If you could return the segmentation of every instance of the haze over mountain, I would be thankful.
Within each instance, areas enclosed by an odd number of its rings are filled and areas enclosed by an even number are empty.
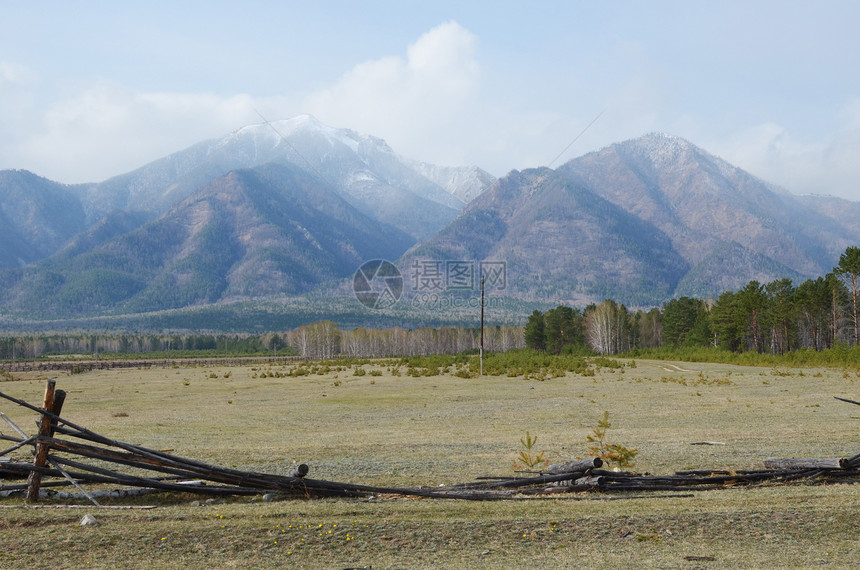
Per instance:
[[[41,313],[61,315],[116,311],[139,312],[183,307],[235,298],[303,294],[326,281],[347,276],[365,260],[380,257],[396,258],[414,240],[404,232],[365,216],[318,179],[291,165],[268,164],[251,169],[238,169],[217,178],[157,218],[126,233],[110,231],[100,238],[101,224],[47,260],[30,267],[0,273],[0,303],[6,306],[38,308]]]
[[[381,139],[344,129],[337,129],[323,125],[308,114],[291,119],[247,126],[217,140],[203,142],[100,184],[75,186],[76,190],[85,205],[90,223],[115,209],[146,212],[157,215],[194,192],[210,180],[238,168],[250,168],[268,163],[293,164],[312,173],[338,192],[355,207],[373,218],[402,229],[417,239],[428,237],[448,223],[466,203],[455,195],[479,192],[494,178],[473,168],[454,169],[460,176],[450,176],[450,184],[445,187],[415,170],[422,164],[400,157]]]
[[[401,158],[380,139],[322,125],[310,116],[246,127],[217,140],[203,142],[105,182],[69,186],[22,171],[0,171],[0,315],[27,318],[144,312],[235,300],[331,293],[365,261],[376,258],[397,260],[406,277],[414,260],[505,261],[508,287],[501,294],[528,300],[582,304],[610,298],[635,306],[655,305],[679,295],[706,297],[745,285],[751,278],[764,282],[784,277],[797,281],[829,272],[846,246],[860,243],[860,204],[833,198],[793,195],[735,167],[680,138],[652,133],[572,160],[557,169],[539,168],[512,172],[498,181],[477,167],[451,168]]]
[[[270,163],[294,165],[314,176],[359,210],[375,220],[400,228],[416,240],[428,237],[452,220],[470,197],[478,194],[495,181],[494,177],[475,167],[439,167],[398,156],[382,139],[324,125],[308,114],[291,119],[247,126],[219,139],[202,142],[124,174],[99,183],[66,185],[45,179],[24,171],[0,171],[0,213],[2,245],[0,268],[20,267],[50,256],[75,235],[98,224],[111,225],[118,212],[126,214],[126,224],[136,220],[138,224],[154,219],[216,178],[238,168],[251,168]]]

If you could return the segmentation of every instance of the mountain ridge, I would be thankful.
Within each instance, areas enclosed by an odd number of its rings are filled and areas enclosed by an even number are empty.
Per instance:
[[[569,161],[555,170],[539,169],[511,173],[471,203],[448,228],[412,248],[401,263],[404,270],[417,259],[432,257],[448,260],[471,255],[476,260],[507,259],[509,292],[529,300],[549,298],[583,304],[609,298],[636,305],[653,305],[681,295],[705,297],[740,288],[751,280],[765,282],[784,277],[799,280],[829,273],[845,247],[860,242],[860,204],[845,201],[825,202],[797,197],[734,166],[679,137],[652,132],[641,137],[617,143]],[[485,244],[489,238],[491,246],[468,249],[461,244]],[[568,195],[550,190],[561,186],[569,189]],[[559,220],[578,220],[573,226],[559,224]],[[581,209],[600,214],[588,219]],[[588,248],[589,243],[599,243],[601,248]]]
[[[368,216],[386,224],[394,224],[417,239],[427,237],[445,225],[465,204],[461,196],[476,195],[496,179],[475,167],[437,167],[397,155],[382,139],[324,125],[307,114],[291,119],[245,126],[219,138],[203,141],[102,182],[68,185],[48,180],[26,171],[9,170],[0,172],[0,222],[0,236],[3,246],[0,250],[0,269],[22,267],[52,255],[78,234],[86,231],[118,212],[123,212],[140,221],[151,220],[194,193],[210,181],[233,170],[258,166],[271,162],[296,166],[311,173]],[[27,206],[30,213],[19,213]]]
[[[398,156],[382,139],[324,125],[307,115],[287,120],[249,125],[218,139],[202,142],[99,184],[63,185],[24,171],[0,171],[0,316],[116,314],[120,312],[152,311],[242,300],[349,292],[349,276],[365,261],[376,258],[396,262],[405,276],[417,260],[505,262],[509,287],[502,294],[522,300],[587,304],[609,298],[635,306],[652,306],[683,295],[703,298],[741,287],[753,279],[763,282],[784,277],[797,281],[829,272],[847,246],[860,243],[860,203],[829,197],[796,196],[736,167],[681,138],[654,132],[574,158],[554,170],[546,167],[512,171],[498,180],[476,167],[441,167]]]
[[[249,168],[272,162],[294,165],[314,173],[356,207],[372,217],[377,217],[377,208],[382,202],[388,209],[378,214],[381,222],[393,223],[419,239],[437,231],[465,205],[449,191],[413,170],[406,159],[398,155],[381,139],[346,129],[338,129],[322,124],[310,115],[301,115],[292,119],[248,125],[219,138],[201,142],[102,183],[81,187],[80,196],[89,206],[90,220],[114,209],[141,210],[157,214],[188,196],[209,180],[238,168]],[[406,220],[409,214],[418,212],[419,220]],[[98,204],[108,204],[108,208],[99,208]]]
[[[364,216],[317,179],[292,166],[270,164],[251,169],[239,169],[222,176],[155,219],[127,232],[93,240],[93,248],[69,248],[33,267],[0,273],[0,304],[40,307],[40,311],[61,315],[86,314],[89,310],[141,312],[169,309],[233,299],[280,294],[296,295],[308,292],[322,282],[347,276],[368,256],[394,257],[413,242],[407,234]]]

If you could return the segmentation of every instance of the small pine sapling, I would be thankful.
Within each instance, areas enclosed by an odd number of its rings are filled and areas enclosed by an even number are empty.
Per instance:
[[[609,420],[609,412],[605,410],[602,420],[598,421],[597,427],[593,430],[592,434],[587,436],[587,440],[591,445],[588,446],[591,456],[600,458],[608,465],[615,465],[620,468],[634,467],[634,463],[632,461],[638,453],[638,449],[632,449],[620,444],[611,444],[606,442],[606,432],[612,424]]]
[[[537,436],[532,437],[527,430],[525,438],[521,438],[520,441],[523,448],[520,452],[517,460],[514,461],[513,467],[514,471],[527,470],[533,470],[537,467],[544,467],[549,464],[549,460],[544,458],[545,453],[544,449],[535,455],[535,445],[537,441]]]

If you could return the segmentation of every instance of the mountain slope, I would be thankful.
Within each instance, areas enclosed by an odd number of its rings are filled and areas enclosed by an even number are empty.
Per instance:
[[[138,312],[172,308],[236,298],[305,293],[325,281],[350,275],[365,259],[399,256],[413,241],[407,234],[364,216],[316,178],[293,166],[267,165],[255,169],[235,171],[217,179],[158,218],[132,231],[105,240],[91,248],[70,248],[32,268],[0,274],[0,301],[27,313],[83,315],[104,312]]]
[[[0,172],[0,269],[23,266],[48,256],[85,227],[82,206],[69,186],[53,182],[26,171],[7,170]]]
[[[598,302],[608,297],[637,305],[658,304],[676,295],[704,297],[739,288],[754,279],[764,283],[787,276],[796,282],[830,272],[847,245],[860,243],[860,205],[795,196],[765,182],[679,138],[661,134],[652,134],[617,144],[573,160],[554,171],[542,169],[511,173],[473,201],[450,226],[406,254],[400,265],[407,273],[415,260],[494,260],[507,262],[508,295],[554,301]]]
[[[470,202],[485,190],[493,185],[497,180],[494,176],[478,167],[444,167],[407,159],[408,164],[417,172],[445,189],[465,204]]]
[[[434,260],[505,261],[508,287],[504,293],[524,298],[578,302],[608,298],[624,299],[642,304],[658,303],[669,296],[688,269],[683,259],[672,249],[670,241],[661,231],[554,171],[544,168],[511,173],[473,201],[451,225],[428,241],[410,250],[400,262],[407,273],[415,260]]]
[[[796,197],[741,170],[679,138],[661,134],[650,134],[637,139],[616,144],[573,160],[558,168],[559,172],[662,231],[670,238],[673,247],[693,268],[675,294],[702,296],[740,287],[753,278],[763,282],[783,277],[798,279],[820,275],[832,269],[834,261],[845,248],[860,239],[858,224],[839,224],[825,214],[816,212]]]

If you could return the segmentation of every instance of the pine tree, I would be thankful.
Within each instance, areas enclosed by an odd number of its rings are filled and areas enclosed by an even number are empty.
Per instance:
[[[852,298],[852,308],[854,332],[854,345],[860,344],[860,323],[858,323],[858,304],[857,300],[858,288],[858,279],[860,276],[860,247],[852,246],[848,246],[839,259],[839,264],[834,269],[834,273],[841,276],[847,276],[851,286]]]
[[[526,347],[542,351],[546,350],[545,324],[544,315],[536,309],[529,318],[525,328],[525,334],[524,332]]]

